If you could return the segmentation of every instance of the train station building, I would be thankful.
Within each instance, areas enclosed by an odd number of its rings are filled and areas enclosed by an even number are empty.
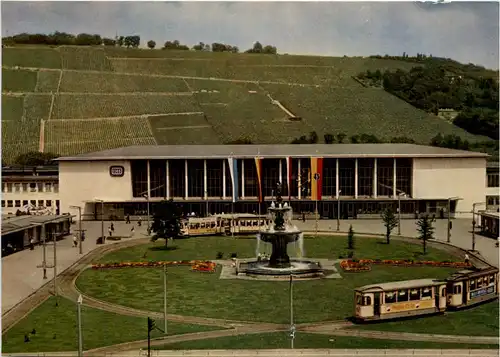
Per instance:
[[[384,208],[391,207],[396,211],[400,209],[403,218],[414,218],[416,214],[428,213],[437,217],[449,214],[460,218],[471,217],[472,204],[486,200],[486,154],[410,144],[312,144],[308,145],[232,145],[134,146],[59,158],[59,197],[62,212],[71,212],[70,206],[82,206],[83,219],[100,219],[103,213],[105,219],[146,214],[148,203],[152,213],[157,202],[171,198],[181,204],[185,213],[192,212],[201,215],[226,212],[251,213],[264,212],[273,198],[277,182],[281,182],[283,198],[290,202],[296,213],[314,213],[317,206],[320,217],[333,219],[339,214],[341,218],[379,218]]]

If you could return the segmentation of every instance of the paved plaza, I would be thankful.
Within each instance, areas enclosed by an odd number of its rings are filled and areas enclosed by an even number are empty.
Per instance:
[[[34,292],[53,278],[53,269],[47,269],[47,279],[43,280],[43,269],[36,267],[42,264],[42,246],[36,246],[33,251],[28,249],[2,258],[2,314]],[[80,258],[79,249],[72,246],[72,234],[57,242],[57,272],[60,273],[76,262]],[[451,243],[465,249],[471,249],[472,245],[471,230],[471,219],[454,219],[451,237]],[[381,220],[340,220],[340,231],[347,232],[351,224],[355,232],[362,233],[383,234],[385,228]],[[499,267],[499,249],[495,247],[495,240],[476,234],[476,249],[491,263]],[[82,229],[87,230],[86,234],[87,238],[83,244],[83,256],[97,247],[96,239],[101,233],[101,222],[91,221],[82,223]],[[416,220],[401,220],[401,235],[411,237],[417,237]],[[438,220],[434,223],[436,240],[447,241],[447,220]],[[131,225],[124,222],[114,222],[116,236],[131,236]],[[318,220],[318,230],[336,232],[337,220]],[[294,221],[301,230],[305,231],[314,232],[317,224],[313,219],[305,222]],[[146,221],[140,228],[134,223],[135,231],[132,237],[124,239],[144,238],[146,231]],[[53,264],[53,246],[51,242],[46,248],[47,264]],[[106,233],[111,222],[105,222],[104,227]],[[78,228],[78,223],[71,225],[72,232]],[[106,244],[120,244],[115,241],[107,241]],[[398,234],[396,228],[393,235]]]
[[[43,249],[41,245],[36,245],[34,250],[26,249],[2,258],[2,314],[9,310],[17,304],[36,291],[46,283],[51,283],[54,275],[53,267],[47,269],[47,279],[43,279],[43,269],[36,267],[42,264],[43,258]],[[79,254],[79,248],[73,247],[73,235],[66,236],[61,240],[56,243],[57,274],[60,273],[72,265],[79,259],[93,250],[97,247],[96,240],[101,234],[101,222],[88,221],[82,223],[82,229],[86,230],[86,238],[82,246],[82,255]],[[114,222],[115,231],[114,235],[130,237],[124,239],[144,238],[146,233],[146,222],[140,228],[135,224],[135,231],[132,236],[131,231],[132,224],[126,224],[123,222]],[[52,266],[54,259],[54,244],[51,242],[46,244],[46,264]],[[71,232],[78,230],[78,223],[71,225]],[[104,222],[105,234],[107,233],[110,222]],[[112,241],[108,240],[105,244],[119,244],[120,241]]]

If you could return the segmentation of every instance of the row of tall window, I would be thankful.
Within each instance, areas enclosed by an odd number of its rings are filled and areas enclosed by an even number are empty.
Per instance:
[[[218,159],[207,159],[207,188],[205,193],[204,180],[204,160],[188,160],[187,170],[188,182],[187,193],[189,197],[203,198],[205,194],[209,197],[223,197],[223,169],[225,169],[225,196],[229,198],[232,194],[232,184],[228,162]],[[375,184],[377,196],[385,197],[392,197],[394,193],[394,159],[377,159],[375,183],[375,160],[360,158],[358,162],[358,197],[371,197],[375,195]],[[262,159],[261,183],[263,196],[268,197],[274,196],[277,182],[281,179],[283,196],[289,196],[286,159]],[[259,188],[256,163],[254,159],[237,160],[238,188],[238,197],[258,197]],[[291,197],[298,197],[300,180],[301,192],[301,197],[305,198],[310,197],[311,185],[310,159],[300,159],[300,167],[301,175],[299,175],[299,159],[293,159],[291,170]],[[186,197],[186,170],[185,159],[175,159],[168,162],[170,197]],[[167,166],[165,160],[150,160],[150,183],[151,197],[167,197]],[[339,159],[339,188],[341,196],[355,196],[356,165],[354,159]],[[411,196],[412,182],[412,159],[396,159],[396,193]],[[139,197],[147,195],[147,160],[137,160],[132,162],[132,184],[134,197]],[[336,159],[323,159],[323,178],[322,197],[335,197],[337,193],[336,181],[337,171]]]
[[[18,193],[37,192],[41,193],[42,192],[49,192],[58,193],[58,183],[48,182],[17,182],[2,182],[2,193]]]
[[[36,207],[52,207],[52,200],[1,200],[1,207],[3,208],[8,207],[6,208],[11,208],[15,207],[18,208],[23,207],[28,205],[28,203]],[[56,206],[59,206],[59,200],[56,200]]]

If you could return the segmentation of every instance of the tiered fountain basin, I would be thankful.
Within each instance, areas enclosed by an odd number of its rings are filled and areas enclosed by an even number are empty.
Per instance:
[[[241,276],[253,277],[259,279],[263,279],[268,278],[273,280],[278,279],[287,280],[291,274],[294,279],[319,279],[325,277],[325,273],[320,263],[306,258],[294,258],[289,260],[289,266],[285,267],[273,267],[269,266],[269,259],[259,259],[251,258],[249,259],[240,259],[236,261],[236,275]]]

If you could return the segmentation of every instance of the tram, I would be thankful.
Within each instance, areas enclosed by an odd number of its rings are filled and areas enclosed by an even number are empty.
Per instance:
[[[446,309],[446,281],[442,280],[426,279],[419,279],[417,280],[399,281],[368,285],[355,289],[355,318],[360,321],[381,320],[420,315],[439,313]]]
[[[462,270],[455,273],[443,280],[425,279],[391,282],[368,285],[355,289],[355,320],[360,321],[369,321],[393,319],[404,317],[442,313],[448,310],[456,310],[499,298],[499,270],[493,266],[476,271],[470,270]]]
[[[247,234],[255,234],[272,224],[272,220],[266,216],[250,214],[218,214],[212,216],[200,218],[192,217],[181,222],[181,232],[183,236],[225,235],[238,234],[238,235]]]

